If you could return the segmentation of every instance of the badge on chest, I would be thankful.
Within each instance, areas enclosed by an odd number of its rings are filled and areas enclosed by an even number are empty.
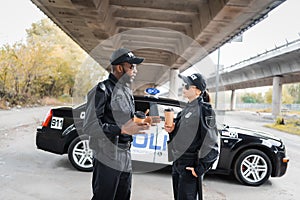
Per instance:
[[[192,112],[188,112],[185,116],[186,119],[190,118],[190,117],[193,113]]]

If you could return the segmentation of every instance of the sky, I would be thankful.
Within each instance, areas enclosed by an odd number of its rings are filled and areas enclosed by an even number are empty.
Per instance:
[[[300,4],[300,0],[287,0],[269,13],[267,18],[257,24],[248,30],[243,35],[243,42],[234,42],[226,44],[220,48],[220,64],[226,67],[234,64],[268,50],[273,49],[275,45],[279,46],[287,41],[292,41],[300,37],[300,10],[299,12]],[[0,4],[0,47],[4,44],[12,44],[18,41],[26,41],[26,29],[30,28],[31,24],[47,17],[29,0],[10,0]],[[217,52],[214,52],[208,57],[213,63],[217,64]]]
[[[256,55],[259,53],[263,53],[267,50],[274,49],[276,44],[278,46],[286,43],[286,41],[292,41],[296,39],[300,38],[300,14],[299,10],[300,6],[300,0],[287,0],[280,5],[268,14],[268,17],[251,28],[244,33],[242,42],[235,42],[229,43],[221,47],[220,52],[220,63],[226,67]],[[212,56],[212,58],[215,62],[217,59],[217,54],[216,52]]]
[[[43,18],[47,17],[29,0],[11,0],[7,1],[1,0],[0,13],[0,47],[5,44],[9,44],[11,45],[19,41],[26,41],[26,29],[30,28],[32,23],[36,22]]]
[[[221,53],[220,63],[226,67],[245,59],[263,52],[267,49],[272,49],[277,45],[284,44],[286,40],[291,41],[299,38],[300,30],[300,11],[299,13],[300,4],[300,0],[287,0],[268,14],[268,17],[247,31],[243,35],[243,42],[234,42],[223,46],[220,51]],[[30,28],[31,24],[47,17],[29,0],[10,0],[0,5],[0,46],[7,43],[10,44],[26,39],[26,29]],[[217,62],[217,52],[210,55],[213,62]]]

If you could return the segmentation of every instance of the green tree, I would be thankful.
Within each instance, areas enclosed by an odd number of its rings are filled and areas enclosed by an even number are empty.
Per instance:
[[[271,88],[269,88],[267,92],[265,94],[265,101],[266,103],[271,104],[272,102],[272,93],[273,89]]]
[[[5,52],[11,47],[6,45],[0,51],[0,97],[4,97],[6,93],[7,88],[9,83],[9,77],[11,73],[10,72],[10,62],[9,64],[10,59],[8,57],[10,56]]]
[[[285,85],[283,86],[282,95],[282,103],[285,104],[290,104],[294,103],[294,99],[289,92],[288,89],[287,85]]]
[[[281,100],[283,104],[290,104],[294,102],[294,99],[290,94],[288,90],[288,86],[287,88],[285,85],[282,87],[282,91]],[[272,102],[273,89],[271,87],[265,94],[265,100],[266,102],[271,104]]]
[[[73,90],[76,79],[77,73],[88,74],[84,76],[87,76],[94,71],[93,67],[89,70],[87,68],[85,72],[81,72],[82,65],[88,56],[84,51],[53,23],[49,19],[44,19],[36,23],[33,23],[27,31],[27,38],[25,43],[16,43],[13,45],[6,45],[0,48],[0,98],[5,99],[13,104],[17,104],[21,102],[25,103],[32,100],[36,100],[45,96],[49,96],[58,97],[62,95],[73,95]],[[105,71],[105,70],[98,65],[98,70],[100,74]]]
[[[293,84],[287,85],[287,88],[288,92],[294,99],[293,103],[295,103],[299,104],[300,102],[300,85],[298,82],[297,84]]]
[[[40,88],[36,88],[37,90],[41,89],[40,94],[43,96],[59,96],[65,94],[72,95],[72,89],[74,85],[76,73],[77,73],[83,61],[87,55],[84,51],[63,32],[55,25],[51,21],[44,19],[37,23],[32,24],[31,28],[27,30],[27,40],[28,46],[35,47],[39,44],[41,48],[47,48],[42,50],[42,52],[45,52],[44,55],[39,55],[43,57],[42,63],[36,63],[43,68],[45,68],[45,70],[40,71],[39,78],[36,80],[43,79],[47,79],[46,82],[39,84]]]
[[[261,93],[245,93],[245,94],[241,96],[242,102],[247,103],[263,103],[263,98]]]
[[[96,61],[91,58],[89,58],[85,60],[85,61],[82,65],[80,70],[77,74],[76,78],[76,82],[74,86],[74,102],[78,104],[78,103],[82,103],[85,99],[87,92],[95,85],[100,81],[104,80],[105,76],[106,78],[108,74],[108,72],[101,67]]]

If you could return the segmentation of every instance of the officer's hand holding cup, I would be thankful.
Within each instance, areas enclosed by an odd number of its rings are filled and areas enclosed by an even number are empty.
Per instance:
[[[144,121],[146,118],[146,114],[144,112],[140,111],[136,111],[134,114],[134,116],[133,121],[138,124],[143,123],[144,123]]]
[[[158,117],[160,120],[159,116],[145,116],[148,114],[149,110],[148,108],[145,113],[141,111],[137,111],[135,112],[133,121],[139,125],[147,124],[149,125],[153,125],[151,124],[156,123],[160,122],[156,119]]]
[[[148,108],[145,112],[146,118],[145,117],[144,122],[150,124],[151,126],[155,126],[158,122],[159,124],[161,120],[160,121],[160,116],[147,116],[148,112],[149,114],[149,110]]]
[[[144,122],[144,121],[146,117],[145,113],[142,112],[142,111],[138,111],[134,113],[134,115],[133,119],[130,120],[125,123],[121,128],[121,133],[123,134],[132,135],[139,134],[143,134],[147,133],[143,130],[148,130],[150,129],[150,125],[146,122]]]

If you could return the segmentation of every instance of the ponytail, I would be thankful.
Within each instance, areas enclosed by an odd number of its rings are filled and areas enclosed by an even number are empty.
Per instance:
[[[207,90],[204,90],[201,95],[203,99],[204,102],[211,103],[211,98]]]

